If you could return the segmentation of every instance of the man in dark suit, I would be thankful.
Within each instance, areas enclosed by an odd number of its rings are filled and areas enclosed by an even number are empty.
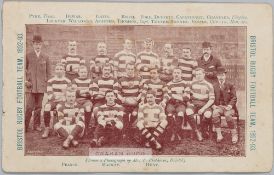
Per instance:
[[[222,66],[221,63],[222,62],[211,54],[212,52],[212,46],[210,42],[203,42],[202,45],[203,51],[203,55],[202,57],[197,59],[198,67],[203,68],[205,71],[205,75],[206,73],[205,79],[209,82],[213,84],[213,83],[217,82],[216,72],[217,68]]]
[[[221,131],[220,125],[220,116],[225,116],[228,126],[231,130],[232,138],[232,142],[233,144],[237,143],[238,139],[238,133],[237,135],[236,125],[232,117],[235,113],[237,111],[236,106],[236,104],[237,100],[235,87],[230,83],[226,81],[226,71],[224,67],[219,67],[217,70],[217,77],[218,81],[214,84],[215,98],[215,102],[213,106],[212,105],[213,111],[213,113],[212,120],[216,130],[217,136],[217,142],[221,142],[223,138]]]
[[[42,105],[42,101],[47,87],[47,81],[49,78],[49,74],[50,70],[49,65],[49,57],[43,53],[41,52],[42,46],[42,37],[39,35],[34,35],[33,38],[33,51],[32,51],[26,55],[26,69],[25,67],[26,77],[25,86],[26,86],[25,90],[26,94],[26,100],[25,123],[25,131],[27,132],[28,126],[29,128],[29,123],[32,115],[32,111],[34,111],[34,129],[37,130],[41,131],[40,124],[40,117]]]

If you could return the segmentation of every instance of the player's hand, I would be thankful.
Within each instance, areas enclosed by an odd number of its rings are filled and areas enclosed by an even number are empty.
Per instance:
[[[232,108],[232,106],[230,105],[228,105],[224,108],[227,110],[231,110]]]
[[[212,105],[212,109],[216,109],[218,107],[216,105]]]
[[[122,103],[125,103],[125,98],[123,97],[120,99]]]
[[[159,104],[165,109],[166,105],[166,103],[167,102],[163,101]]]
[[[26,88],[32,88],[32,83],[31,83],[28,81],[26,81],[25,84]]]
[[[201,115],[203,114],[205,110],[202,108],[198,110],[198,114]]]

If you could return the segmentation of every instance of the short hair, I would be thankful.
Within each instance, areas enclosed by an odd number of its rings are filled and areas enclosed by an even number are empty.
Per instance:
[[[132,40],[130,39],[124,39],[124,43],[126,43],[126,41],[130,41],[132,44]]]
[[[203,71],[201,72],[205,73],[205,70],[203,68],[199,67],[195,69],[195,72],[199,71]]]
[[[129,61],[131,62],[126,63],[126,68],[128,65],[135,66],[135,63],[133,61]]]
[[[112,93],[116,96],[115,92],[112,90],[107,90],[105,93],[105,97],[108,93]]]
[[[185,49],[189,49],[191,52],[191,48],[188,46],[186,46],[182,48],[182,50]]]
[[[65,94],[70,93],[75,93],[76,95],[77,88],[71,85],[70,84],[67,88],[66,87]]]
[[[68,41],[68,43],[76,43],[77,45],[77,41],[73,40],[69,40],[71,41]]]
[[[151,89],[147,91],[146,95],[151,94],[155,97],[156,97],[156,91],[152,89]]]
[[[62,63],[60,62],[56,64],[55,67],[55,68],[58,67],[63,67],[61,68],[65,69],[65,65]]]
[[[102,68],[103,71],[103,68],[108,67],[110,67],[112,73],[112,66],[109,62],[105,62],[107,63],[103,64],[101,68]]]
[[[86,69],[88,72],[88,70],[87,66],[83,65],[81,65],[80,67],[79,65],[78,72],[83,69]]]
[[[152,43],[152,45],[154,45],[154,41],[150,38],[146,38],[144,41],[144,43]]]
[[[102,44],[106,45],[107,47],[107,44],[103,41],[101,41],[97,43],[97,47]]]

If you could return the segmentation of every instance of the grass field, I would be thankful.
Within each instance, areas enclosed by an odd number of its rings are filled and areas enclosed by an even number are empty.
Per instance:
[[[212,156],[245,156],[245,124],[244,120],[240,120],[239,125],[239,141],[236,145],[231,144],[231,138],[226,129],[222,132],[225,138],[221,143],[216,143],[215,139],[215,135],[210,139],[206,139],[201,142],[196,141],[196,140],[189,137],[184,137],[181,141],[173,142],[172,143],[168,142],[163,145],[163,149],[160,151],[153,151],[153,155],[189,155]],[[80,144],[76,149],[72,147],[67,150],[65,150],[61,147],[63,140],[56,136],[49,137],[48,139],[42,139],[41,136],[42,133],[37,131],[31,131],[26,133],[25,140],[25,154],[29,156],[40,156],[44,155],[53,156],[89,156],[89,143],[90,139],[85,139],[79,140]],[[122,140],[117,144],[110,146],[117,148],[123,147],[132,148],[141,148],[141,146],[135,142],[128,139]],[[188,130],[185,135],[189,135]],[[106,145],[105,147],[111,147]]]

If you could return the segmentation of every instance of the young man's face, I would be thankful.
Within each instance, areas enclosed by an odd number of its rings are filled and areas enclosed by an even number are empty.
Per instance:
[[[69,53],[74,54],[76,54],[77,50],[77,44],[74,40],[73,42],[69,42],[68,45]]]
[[[74,92],[66,92],[66,99],[67,103],[73,104],[75,102],[76,98],[76,93]]]
[[[114,92],[111,92],[107,93],[105,97],[106,99],[107,104],[114,104],[115,102],[116,97],[115,96]]]
[[[173,72],[173,79],[177,81],[181,80],[182,76],[182,71],[179,69],[174,69]]]
[[[158,79],[159,75],[157,69],[154,69],[150,71],[150,72],[151,79],[155,79],[153,80]]]
[[[211,47],[206,47],[208,48],[203,48],[203,55],[207,56],[211,55],[212,50]]]
[[[171,44],[165,44],[164,49],[165,54],[168,55],[172,55],[173,51],[172,46]]]
[[[145,50],[150,51],[152,50],[153,46],[153,42],[144,42],[144,46]]]
[[[97,45],[97,49],[98,55],[106,55],[107,53],[107,47],[105,43],[100,43]]]
[[[102,72],[103,76],[107,78],[111,76],[111,67],[109,66],[105,66],[104,68],[103,66]]]
[[[147,94],[146,97],[147,102],[150,106],[151,105],[155,104],[155,96],[152,94]]]
[[[191,50],[186,48],[185,47],[182,51],[182,57],[186,59],[190,59],[191,57]]]
[[[64,76],[65,71],[63,66],[56,66],[55,68],[55,72],[56,76],[60,78]]]
[[[131,50],[133,46],[132,41],[128,40],[125,40],[124,47],[124,49],[129,50]]]
[[[126,70],[128,77],[134,77],[134,69],[135,69],[134,65],[127,65]]]
[[[80,71],[78,73],[80,78],[87,78],[87,76],[88,72],[86,68],[82,68],[78,70]]]
[[[226,74],[224,73],[219,73],[218,72],[217,77],[220,82],[224,82],[226,78]]]
[[[197,70],[199,71],[195,71],[195,76],[198,81],[204,80],[205,74],[202,70]]]
[[[36,52],[40,52],[42,47],[42,42],[33,42],[33,47]]]

